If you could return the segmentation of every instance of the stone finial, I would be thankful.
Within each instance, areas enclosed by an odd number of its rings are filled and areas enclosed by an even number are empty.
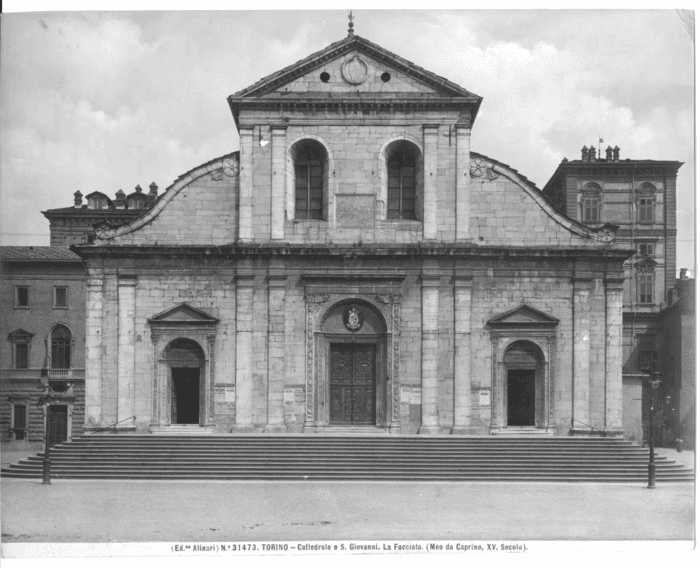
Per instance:
[[[77,208],[81,208],[82,206],[82,194],[79,190],[74,193],[74,207]]]
[[[140,185],[137,185],[135,188],[135,192],[138,193],[142,193],[143,190],[142,189]]]
[[[620,157],[619,159],[620,148],[616,145],[613,150],[613,161],[619,161]]]
[[[353,31],[354,23],[353,25],[354,16],[352,15],[352,11],[350,11],[348,18],[349,19],[348,30],[348,37],[353,37],[354,35],[354,29]]]
[[[126,200],[125,193],[120,189],[116,192],[115,196],[116,196],[114,203],[116,209],[125,209],[126,205]]]
[[[688,274],[687,276],[688,269],[686,268],[681,268],[680,271],[680,278],[681,280],[685,280],[688,279]]]
[[[157,193],[158,187],[155,182],[152,182],[149,186],[150,191],[147,195],[147,205],[150,207],[155,201],[157,197]]]
[[[588,148],[584,145],[581,150],[582,155],[581,157],[582,161],[587,161],[588,157]]]
[[[605,151],[606,155],[606,161],[611,161],[612,159],[613,150],[612,147],[608,146]]]
[[[593,162],[597,161],[596,160],[596,150],[594,146],[590,146],[588,150],[588,161]]]

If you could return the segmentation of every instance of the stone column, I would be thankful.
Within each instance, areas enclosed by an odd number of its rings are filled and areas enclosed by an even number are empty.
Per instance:
[[[239,213],[239,241],[253,241],[253,147],[253,126],[239,126],[240,148],[240,167],[239,182],[240,186]]]
[[[285,296],[287,279],[283,266],[270,266],[270,271],[268,277],[268,396],[267,423],[264,432],[286,432],[284,398],[285,368]]]
[[[424,163],[423,178],[423,236],[424,240],[435,240],[437,237],[437,195],[438,191],[437,174],[438,152],[438,125],[423,125],[424,148],[423,165]]]
[[[470,171],[470,129],[469,125],[463,124],[456,124],[456,179],[455,183],[456,199],[456,215],[455,226],[456,230],[455,237],[455,241],[468,241],[470,234],[469,226],[470,214],[470,184],[471,180]]]
[[[460,435],[469,434],[471,407],[471,309],[472,277],[459,273],[455,275],[454,290],[454,301],[455,307],[454,328],[454,424],[451,434]]]
[[[440,433],[438,421],[438,316],[439,294],[439,276],[432,274],[422,274],[422,346],[421,350],[422,360],[421,364],[422,400],[422,419],[419,434],[426,434],[431,435]]]
[[[574,295],[573,304],[573,355],[574,363],[573,374],[574,380],[572,398],[572,429],[590,431],[590,346],[591,342],[590,291],[591,281],[587,279],[580,279],[574,278],[573,285]]]
[[[271,140],[272,168],[271,207],[271,233],[270,238],[273,240],[279,240],[284,239],[285,233],[284,227],[285,215],[285,192],[286,170],[286,125],[275,125],[271,126],[272,134]]]
[[[236,375],[235,405],[236,409],[235,424],[232,430],[240,432],[253,432],[252,416],[253,412],[253,305],[254,275],[250,273],[238,273],[236,277]]]
[[[613,433],[622,433],[622,319],[624,278],[620,278],[606,279],[606,361],[605,384],[606,431]]]
[[[100,426],[102,418],[102,342],[103,298],[103,281],[102,274],[91,270],[86,285],[86,346],[85,369],[85,427]]]
[[[134,415],[135,392],[134,375],[135,323],[136,276],[119,275],[118,280],[118,361],[117,394],[118,398],[117,413],[118,428],[132,428],[134,420],[125,420]]]

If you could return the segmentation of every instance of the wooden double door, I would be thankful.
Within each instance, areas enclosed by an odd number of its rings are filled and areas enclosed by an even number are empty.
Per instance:
[[[329,371],[330,385],[330,423],[341,425],[376,425],[376,346],[372,344],[330,344],[330,367]]]

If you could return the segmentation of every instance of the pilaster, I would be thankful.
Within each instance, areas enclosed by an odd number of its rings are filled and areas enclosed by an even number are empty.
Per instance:
[[[253,241],[253,147],[253,126],[239,126],[240,148],[240,172],[239,176],[240,190],[239,213],[239,241]]]
[[[236,384],[235,395],[236,399],[235,406],[236,410],[234,431],[243,432],[249,432],[253,431],[252,417],[253,413],[253,310],[254,273],[250,272],[239,272],[236,276]]]
[[[284,399],[285,365],[285,300],[287,276],[284,272],[284,266],[270,265],[268,279],[268,379],[267,424],[264,431],[275,433],[286,432]]]
[[[471,180],[470,171],[470,128],[466,125],[456,124],[456,178],[455,182],[456,198],[455,241],[469,241],[470,195],[470,184]]]
[[[607,334],[606,343],[605,404],[606,413],[605,430],[613,432],[622,431],[622,315],[624,278],[607,278],[606,283],[606,324]]]
[[[104,281],[101,273],[95,273],[91,271],[86,284],[86,338],[85,377],[85,427],[95,427],[101,425],[102,415],[102,342],[103,300],[103,285]]]
[[[574,359],[573,372],[574,376],[572,410],[572,429],[590,431],[590,345],[591,329],[590,306],[590,293],[591,283],[590,279],[583,279],[575,278],[573,282],[573,325],[574,329],[573,340],[573,355]]]
[[[272,163],[271,214],[271,240],[279,240],[284,239],[285,234],[284,230],[285,210],[286,148],[286,125],[274,125],[271,127],[272,133],[271,147]]]
[[[472,277],[462,272],[458,272],[455,276],[454,283],[454,304],[455,308],[454,325],[454,424],[451,434],[460,435],[465,435],[469,433],[471,408],[471,315]]]
[[[136,275],[120,275],[118,277],[118,361],[117,394],[118,398],[117,409],[117,429],[133,429],[134,419],[135,396],[134,371],[135,327]]]
[[[440,432],[438,421],[438,325],[439,290],[440,277],[436,272],[423,273],[421,278],[422,288],[422,321],[421,364],[422,387],[421,412],[421,426],[418,434],[434,435]]]
[[[424,162],[423,197],[424,202],[423,211],[423,236],[424,240],[435,240],[437,237],[437,194],[438,190],[437,181],[438,145],[438,125],[423,125],[423,141],[424,149],[423,164]]]

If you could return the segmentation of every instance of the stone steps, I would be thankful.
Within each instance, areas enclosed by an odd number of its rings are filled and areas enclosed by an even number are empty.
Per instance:
[[[103,436],[84,436],[51,449],[52,477],[60,479],[283,480],[434,481],[491,481],[646,482],[649,450],[633,446],[625,440],[542,436],[533,438],[493,437],[467,437],[371,436],[363,437],[296,435],[192,435],[176,436],[107,435]],[[661,456],[657,460],[657,480],[661,482],[693,481],[694,471]],[[40,478],[42,473],[42,453],[0,470],[2,477]]]

